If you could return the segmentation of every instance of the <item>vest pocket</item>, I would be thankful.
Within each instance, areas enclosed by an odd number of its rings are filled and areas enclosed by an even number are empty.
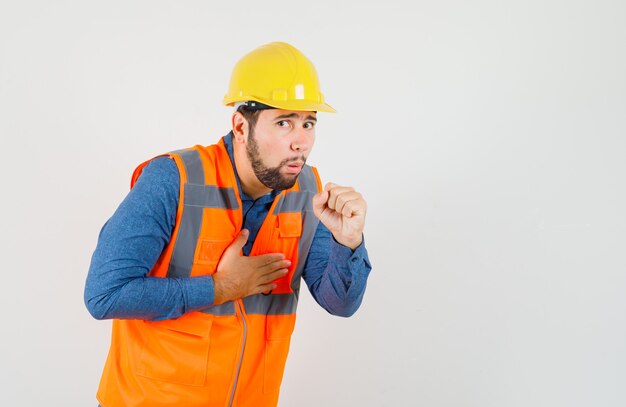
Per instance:
[[[212,315],[193,312],[178,319],[153,322],[144,321],[144,337],[145,341],[140,356],[136,375],[165,382],[195,386],[204,386],[206,379],[211,327],[213,319]]]
[[[211,275],[214,273],[223,253],[232,241],[228,240],[200,239],[199,240],[194,257],[194,266],[192,275]]]

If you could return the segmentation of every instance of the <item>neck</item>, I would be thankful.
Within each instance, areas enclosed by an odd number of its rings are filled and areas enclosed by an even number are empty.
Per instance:
[[[233,143],[234,160],[241,187],[245,194],[256,200],[258,198],[272,191],[267,187],[259,181],[255,174],[251,164],[249,160],[244,146],[238,143]]]

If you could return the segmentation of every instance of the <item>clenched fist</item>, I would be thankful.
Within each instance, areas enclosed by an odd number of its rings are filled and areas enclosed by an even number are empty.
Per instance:
[[[354,250],[361,244],[367,206],[365,201],[362,196],[351,187],[340,186],[332,183],[327,183],[323,191],[314,196],[312,202],[315,215],[319,218],[322,223],[328,228],[337,242]]]

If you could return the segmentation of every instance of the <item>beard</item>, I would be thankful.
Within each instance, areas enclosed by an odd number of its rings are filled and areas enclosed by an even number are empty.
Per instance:
[[[293,187],[297,179],[297,174],[286,176],[280,173],[281,168],[291,162],[299,161],[306,162],[306,157],[303,155],[286,159],[280,162],[278,166],[274,167],[269,167],[264,164],[259,151],[259,147],[254,135],[253,129],[251,129],[246,147],[246,151],[254,172],[256,176],[263,185],[273,190],[284,190]]]

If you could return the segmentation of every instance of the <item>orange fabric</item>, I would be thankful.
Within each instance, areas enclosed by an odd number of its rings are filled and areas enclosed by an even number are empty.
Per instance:
[[[247,314],[242,300],[235,303],[236,315],[221,316],[198,312],[190,312],[177,319],[155,322],[139,320],[114,320],[110,350],[101,380],[97,398],[103,407],[128,406],[180,406],[227,407],[232,399],[232,406],[249,407],[276,406],[291,336],[295,323],[295,315],[269,315]],[[207,147],[195,146],[202,159],[206,184],[235,189],[239,206],[237,210],[205,208],[202,226],[196,247],[191,276],[212,275],[224,250],[233,240],[242,227],[242,205],[230,159],[222,141],[216,145]],[[281,251],[293,263],[287,276],[279,280],[275,294],[292,292],[290,285],[298,259],[298,243],[302,230],[301,213],[293,213],[274,215],[273,210],[284,191],[276,199],[257,235],[250,255]],[[179,168],[181,180],[180,197],[175,227],[170,242],[151,271],[151,276],[166,277],[184,208],[184,185],[188,178],[180,156],[170,153]],[[131,185],[137,180],[146,162],[135,170]],[[321,184],[314,170],[319,189]],[[246,335],[244,344],[244,323]]]

